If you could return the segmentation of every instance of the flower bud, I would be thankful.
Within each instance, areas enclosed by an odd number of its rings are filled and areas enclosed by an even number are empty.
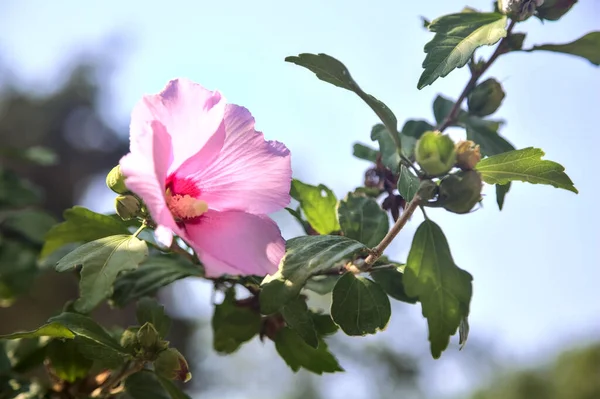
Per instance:
[[[119,195],[115,200],[115,210],[118,215],[124,220],[128,220],[132,219],[136,217],[140,214],[141,209],[141,205],[139,201],[135,196],[131,195]]]
[[[123,348],[136,350],[139,349],[139,342],[137,336],[138,328],[130,327],[123,332],[121,336],[120,343]]]
[[[160,337],[157,331],[151,323],[147,322],[137,331],[137,338],[142,349],[150,352],[154,351],[157,347],[160,341]]]
[[[481,178],[478,172],[473,169],[468,171],[461,171],[455,174],[447,176],[441,181],[439,188],[439,203],[448,211],[459,214],[464,214],[470,212],[473,208],[481,199],[481,191],[483,186]]]
[[[494,79],[490,78],[476,86],[469,95],[467,99],[469,111],[472,114],[478,116],[486,116],[495,112],[500,106],[505,96],[505,94],[500,83]]]
[[[106,178],[106,185],[113,191],[118,194],[124,194],[129,191],[125,184],[125,177],[121,172],[120,165],[117,165],[109,172]]]
[[[443,135],[439,132],[428,131],[424,133],[417,142],[415,152],[416,160],[425,172],[431,176],[439,176],[444,174],[450,170],[454,165],[456,160],[455,145],[448,135]]]
[[[186,360],[180,352],[172,347],[161,352],[154,363],[155,372],[162,377],[172,380],[177,380],[185,382],[189,381],[192,377]]]
[[[544,0],[498,0],[498,7],[501,13],[508,15],[511,18],[517,21],[523,21],[527,19],[535,13],[536,8],[541,6],[544,2]]]
[[[555,21],[559,19],[570,10],[573,6],[579,0],[545,0],[542,5],[538,6],[537,15],[540,19],[545,20]]]
[[[470,170],[474,169],[477,164],[481,159],[480,146],[475,144],[473,141],[468,140],[466,141],[460,141],[456,146],[456,153],[457,159],[456,166],[464,170]]]

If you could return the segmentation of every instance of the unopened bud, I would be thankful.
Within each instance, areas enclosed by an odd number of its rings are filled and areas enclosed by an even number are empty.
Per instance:
[[[473,141],[468,140],[466,141],[460,141],[456,146],[456,152],[457,160],[456,165],[463,170],[470,170],[474,169],[477,164],[481,159],[480,146],[475,144]]]
[[[544,2],[544,0],[498,0],[498,7],[501,12],[509,16],[513,19],[517,21],[523,21],[527,19],[535,13],[536,8],[541,6]]]
[[[154,368],[156,373],[164,378],[186,382],[192,378],[187,361],[179,351],[173,348],[169,348],[161,352],[154,363]]]
[[[119,195],[115,200],[115,210],[118,215],[124,220],[129,220],[134,218],[140,215],[141,205],[139,201],[135,196],[131,195]]]
[[[495,112],[500,106],[505,96],[505,94],[500,83],[494,79],[490,78],[479,84],[472,90],[467,99],[469,111],[472,114],[478,116],[486,116]]]
[[[416,145],[415,152],[416,160],[425,172],[431,176],[439,176],[444,174],[450,170],[454,165],[456,161],[455,145],[451,138],[438,132],[429,131],[424,133],[418,141]]]
[[[118,194],[124,194],[129,191],[125,184],[125,177],[121,172],[120,165],[117,165],[109,172],[106,178],[106,185],[113,191]]]
[[[137,333],[137,338],[142,349],[149,351],[155,351],[160,340],[160,336],[154,326],[151,323],[147,322],[141,327],[140,327]]]
[[[439,202],[445,209],[453,213],[462,214],[470,212],[473,208],[481,199],[482,181],[478,172],[473,169],[468,171],[461,171],[455,174],[445,177],[441,182],[439,188]]]
[[[138,328],[130,327],[123,332],[121,336],[120,343],[123,348],[137,350],[139,347],[139,342],[137,336]]]

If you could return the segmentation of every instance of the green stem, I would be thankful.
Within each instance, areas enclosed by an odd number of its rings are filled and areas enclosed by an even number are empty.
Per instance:
[[[141,232],[143,230],[147,227],[147,224],[145,220],[140,227],[138,229],[133,235],[133,237],[137,237]]]

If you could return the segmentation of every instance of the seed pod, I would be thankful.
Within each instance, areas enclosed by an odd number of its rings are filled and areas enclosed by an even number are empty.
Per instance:
[[[154,363],[154,368],[156,373],[164,378],[186,382],[192,378],[187,361],[180,352],[173,348],[169,348],[161,352]]]
[[[455,145],[451,138],[438,132],[429,131],[423,134],[416,144],[415,152],[416,160],[425,172],[431,176],[439,176],[444,174],[450,170],[454,165],[456,161]]]
[[[439,203],[447,210],[454,213],[461,214],[469,213],[473,208],[481,199],[482,181],[478,172],[473,169],[468,171],[461,171],[455,174],[447,176],[441,181],[439,188]]]
[[[505,94],[500,83],[494,79],[490,78],[476,86],[469,95],[467,99],[469,113],[478,116],[486,116],[495,112],[500,106],[505,96]]]

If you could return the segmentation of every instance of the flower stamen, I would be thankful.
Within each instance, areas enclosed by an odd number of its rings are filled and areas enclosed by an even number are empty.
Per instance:
[[[182,220],[195,218],[200,216],[208,210],[208,206],[207,202],[195,198],[187,194],[183,195],[178,194],[172,195],[169,189],[166,192],[166,197],[167,205],[173,216],[177,220]]]

